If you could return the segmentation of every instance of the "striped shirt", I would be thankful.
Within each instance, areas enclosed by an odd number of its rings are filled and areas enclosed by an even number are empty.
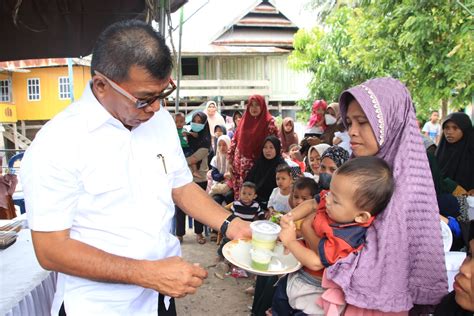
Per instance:
[[[235,200],[231,208],[232,212],[237,216],[244,220],[249,221],[253,221],[256,217],[261,218],[265,217],[264,216],[264,212],[260,207],[258,203],[259,202],[253,201],[250,205],[246,205],[244,204],[239,200]]]

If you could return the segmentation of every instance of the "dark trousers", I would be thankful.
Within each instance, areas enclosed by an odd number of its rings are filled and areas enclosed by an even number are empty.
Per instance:
[[[160,294],[159,293],[158,310],[158,315],[161,316],[177,316],[175,302],[174,298],[171,298],[170,303],[169,309],[167,310],[166,310],[164,302],[164,296]],[[59,312],[58,316],[67,316],[66,312],[65,311],[64,303],[63,303]]]
[[[185,227],[186,223],[186,215],[179,207],[175,206],[176,228],[176,236],[184,236],[186,231]],[[203,232],[203,224],[199,222],[196,220],[194,220],[194,232],[197,234],[202,234]],[[203,190],[206,190],[207,184],[207,182],[201,182],[195,184],[199,185]],[[191,198],[193,197],[188,197]]]
[[[264,316],[266,310],[272,306],[273,295],[275,290],[274,285],[279,278],[276,276],[257,276],[255,288],[255,292],[252,307],[252,315],[259,316]]]

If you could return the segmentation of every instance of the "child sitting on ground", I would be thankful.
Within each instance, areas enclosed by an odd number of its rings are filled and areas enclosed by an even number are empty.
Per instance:
[[[285,247],[302,263],[303,269],[280,280],[273,298],[272,311],[273,315],[289,315],[298,311],[314,315],[324,315],[324,311],[319,305],[315,303],[324,291],[321,284],[324,268],[329,266],[352,253],[360,251],[364,247],[366,229],[372,224],[375,216],[383,210],[389,202],[395,188],[393,176],[389,166],[384,160],[376,157],[359,157],[349,161],[340,167],[333,175],[329,191],[322,191],[319,205],[314,201],[312,205],[318,208],[312,224],[312,230],[302,230],[306,245],[297,241],[296,230],[294,221],[304,218],[312,213],[314,207],[300,207],[282,217],[280,224],[282,228],[280,238]],[[340,314],[346,306],[339,306]]]
[[[185,116],[183,113],[179,112],[174,115],[175,121],[176,126],[182,149],[185,156],[186,157],[187,157],[191,156],[194,152],[188,143],[187,136],[189,135],[193,137],[198,137],[197,133],[185,131],[187,130],[184,128],[185,122]],[[200,176],[197,166],[197,164],[189,164],[189,166],[194,177],[195,176]]]
[[[240,199],[234,201],[231,207],[232,213],[238,217],[246,221],[252,221],[260,219],[264,219],[265,215],[259,204],[255,199],[257,196],[256,191],[257,189],[255,184],[251,182],[247,181],[242,184],[240,192]],[[224,275],[229,269],[228,264],[222,261],[216,268],[215,276],[223,280]],[[222,250],[225,244],[231,240],[224,236],[219,247],[217,251],[219,261],[224,260]]]
[[[290,206],[288,202],[291,191],[292,181],[293,183],[291,168],[286,164],[279,164],[276,169],[276,181],[277,187],[273,189],[268,201],[268,213],[267,218],[277,214],[274,213],[286,213],[290,211]]]

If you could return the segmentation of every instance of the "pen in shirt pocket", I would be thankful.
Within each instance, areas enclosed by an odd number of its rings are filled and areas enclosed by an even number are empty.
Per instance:
[[[165,173],[166,174],[167,174],[167,170],[166,165],[165,158],[162,154],[159,154],[158,153],[157,158],[161,159]]]

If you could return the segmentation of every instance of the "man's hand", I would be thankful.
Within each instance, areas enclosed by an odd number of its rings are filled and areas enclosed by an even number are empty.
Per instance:
[[[228,227],[226,234],[228,238],[233,239],[246,239],[251,238],[252,235],[250,227],[250,222],[246,221],[243,220],[239,218],[235,218],[235,219],[231,221]]]
[[[171,257],[162,260],[154,261],[144,261],[142,273],[143,282],[141,285],[144,287],[153,289],[164,295],[166,295],[177,298],[183,297],[189,294],[194,294],[198,288],[202,285],[204,280],[208,275],[207,271],[205,270],[197,264],[191,264],[178,257]]]

